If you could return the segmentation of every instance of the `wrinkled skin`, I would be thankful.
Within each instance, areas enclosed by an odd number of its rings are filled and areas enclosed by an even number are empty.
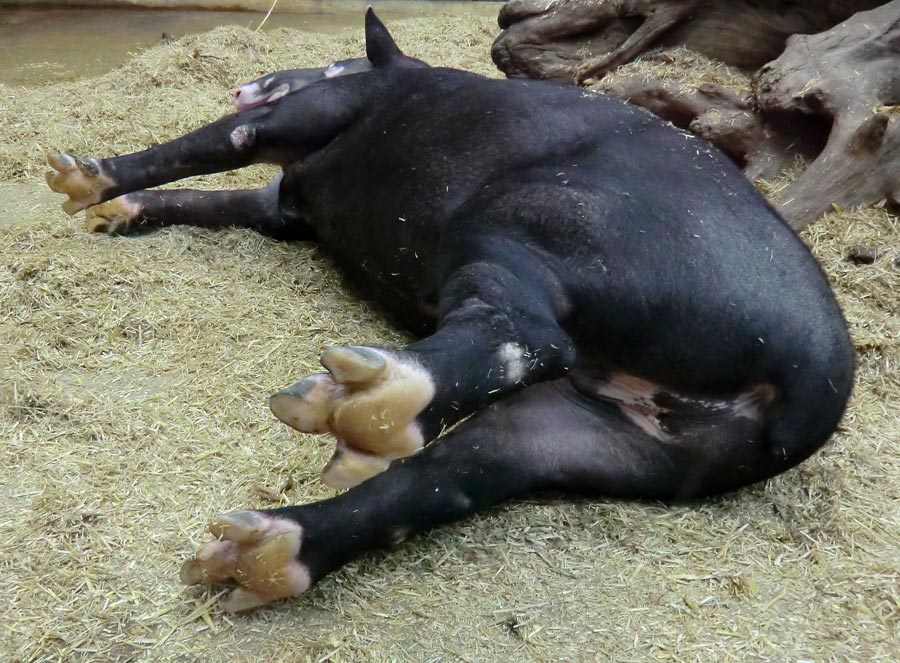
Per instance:
[[[822,273],[802,243],[726,158],[702,141],[615,99],[549,83],[492,80],[458,70],[433,68],[403,55],[370,9],[366,18],[366,58],[360,71],[327,77],[328,68],[301,72],[296,90],[223,118],[184,137],[132,155],[87,160],[55,154],[50,187],[70,195],[66,211],[85,209],[92,230],[128,233],[182,222],[208,227],[242,225],[276,236],[319,240],[389,311],[424,336],[404,348],[340,347],[323,351],[325,373],[308,376],[270,398],[275,415],[303,432],[333,434],[337,451],[322,476],[331,486],[351,488],[336,498],[305,505],[219,516],[209,525],[213,536],[181,570],[185,583],[237,581],[225,608],[239,611],[302,592],[324,575],[372,547],[396,544],[417,530],[456,520],[505,499],[546,488],[632,498],[677,499],[728,491],[782,472],[814,453],[837,427],[852,385],[853,354],[843,319]],[[250,191],[148,191],[144,189],[191,175],[231,169],[262,161],[280,165],[284,172],[266,188]],[[474,414],[443,437],[440,432]]]

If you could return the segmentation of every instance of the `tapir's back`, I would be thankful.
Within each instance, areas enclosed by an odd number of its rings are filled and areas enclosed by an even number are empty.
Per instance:
[[[378,96],[336,142],[315,155],[315,167],[304,173],[317,179],[315,191],[329,197],[320,211],[327,220],[335,213],[358,218],[361,210],[355,192],[365,199],[366,225],[380,215],[391,216],[400,206],[439,226],[451,219],[459,208],[491,186],[518,179],[526,182],[538,172],[552,171],[559,188],[581,188],[603,198],[607,208],[630,204],[649,210],[672,231],[681,227],[689,235],[694,233],[682,222],[694,206],[729,212],[728,217],[741,226],[748,215],[755,219],[755,227],[771,226],[762,232],[792,234],[730,161],[708,143],[665,122],[642,109],[608,96],[550,82],[492,79],[452,69],[425,69],[376,71],[362,75],[377,80]]]
[[[357,252],[374,265],[379,248],[393,254],[393,242],[417,248],[417,261],[401,261],[391,271],[424,277],[441,237],[454,225],[479,216],[492,228],[531,236],[547,250],[558,244],[560,259],[601,261],[606,268],[630,269],[634,264],[650,264],[667,287],[692,291],[714,278],[724,289],[733,277],[737,289],[757,284],[765,293],[785,277],[783,265],[817,283],[816,290],[830,298],[827,286],[810,253],[731,161],[707,142],[662,121],[646,111],[613,98],[554,83],[489,79],[457,70],[436,68],[365,73],[378,81],[379,99],[332,145],[321,151],[297,183],[315,209],[311,216],[324,243],[341,252]],[[352,246],[343,242],[351,228]]]

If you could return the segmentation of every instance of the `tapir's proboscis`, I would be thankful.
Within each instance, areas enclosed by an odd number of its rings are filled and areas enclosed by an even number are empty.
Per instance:
[[[325,484],[348,491],[314,504],[222,514],[208,526],[213,536],[181,570],[186,584],[237,582],[224,607],[235,612],[303,592],[320,578],[371,548],[395,545],[416,531],[456,520],[508,498],[544,490],[640,499],[676,500],[716,494],[767,479],[807,459],[835,432],[853,386],[854,352],[841,311],[820,268],[803,243],[729,160],[708,143],[622,101],[568,86],[537,81],[491,79],[459,70],[433,67],[403,54],[370,8],[366,15],[366,56],[324,67],[275,73],[243,86],[235,94],[237,112],[173,141],[114,158],[78,158],[62,153],[51,155],[50,187],[70,197],[63,207],[70,214],[86,209],[89,229],[125,234],[175,224],[249,227],[278,238],[318,241],[360,285],[421,338],[402,348],[329,346],[321,355],[325,372],[304,377],[269,399],[275,416],[301,432],[333,434],[337,450],[321,474]],[[280,165],[281,173],[266,188],[241,191],[145,190],[183,178],[261,163]]]

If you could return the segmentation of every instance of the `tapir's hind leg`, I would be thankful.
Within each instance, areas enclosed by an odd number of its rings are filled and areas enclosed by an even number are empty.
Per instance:
[[[734,415],[686,421],[679,436],[662,442],[649,436],[611,404],[588,400],[565,379],[532,386],[482,411],[416,455],[393,462],[386,471],[334,498],[311,504],[258,512],[244,512],[214,519],[210,529],[218,540],[204,545],[181,573],[186,584],[234,579],[241,587],[225,607],[236,611],[303,591],[311,584],[368,549],[397,544],[415,531],[454,521],[507,499],[546,488],[626,497],[660,499],[681,498],[732,489],[782,471],[758,439],[761,422]]]

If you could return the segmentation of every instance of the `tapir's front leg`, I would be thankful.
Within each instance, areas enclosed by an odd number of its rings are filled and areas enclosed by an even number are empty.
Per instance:
[[[121,195],[193,176],[234,169],[261,162],[286,165],[300,159],[328,142],[352,121],[362,102],[361,95],[342,81],[329,81],[327,85],[312,85],[275,102],[227,116],[177,139],[136,153],[110,158],[79,158],[62,152],[49,155],[48,160],[53,169],[46,177],[51,190],[70,196],[62,207],[69,215]]]
[[[163,190],[144,190],[129,193],[86,209],[86,225],[89,231],[113,234],[136,234],[171,225],[188,225],[207,228],[244,227],[278,239],[311,239],[310,231],[304,224],[291,222],[283,218],[279,205],[279,187],[281,179],[280,174],[266,187],[258,189],[216,191],[185,189]]]

